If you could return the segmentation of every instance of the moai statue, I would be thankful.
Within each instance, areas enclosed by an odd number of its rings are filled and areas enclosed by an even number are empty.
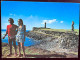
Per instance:
[[[45,23],[45,29],[46,27],[46,21]]]
[[[74,31],[74,21],[72,21],[72,31]]]

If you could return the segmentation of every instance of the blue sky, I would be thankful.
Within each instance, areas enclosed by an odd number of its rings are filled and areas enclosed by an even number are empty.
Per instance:
[[[13,18],[14,20],[14,24],[18,25],[18,19],[20,19],[20,17],[23,21],[24,25],[26,25],[26,30],[32,30],[33,27],[44,27],[44,22],[47,22],[47,26],[48,28],[57,29],[71,29],[71,25],[73,20],[75,22],[74,27],[75,29],[79,29],[79,3],[65,3],[51,2],[30,2],[16,1],[1,1],[1,29],[6,29],[6,27],[9,23],[8,20],[9,18]]]

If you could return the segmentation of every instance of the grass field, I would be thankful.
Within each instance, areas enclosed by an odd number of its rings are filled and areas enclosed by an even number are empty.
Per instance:
[[[47,29],[40,29],[43,30],[47,31],[45,30],[50,31],[54,31],[65,32],[70,32],[72,30],[70,29],[49,29],[45,28]],[[79,29],[74,29],[74,33],[75,31],[78,36],[79,34]]]
[[[43,30],[54,31],[64,32],[69,31],[71,31],[71,29],[49,29],[45,28],[47,29],[40,29]],[[79,29],[74,29],[74,31],[79,32]]]

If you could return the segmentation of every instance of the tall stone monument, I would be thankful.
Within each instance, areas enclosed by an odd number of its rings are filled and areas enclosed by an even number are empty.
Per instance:
[[[72,21],[72,31],[74,31],[74,21]]]
[[[46,27],[46,21],[45,23],[45,29]]]

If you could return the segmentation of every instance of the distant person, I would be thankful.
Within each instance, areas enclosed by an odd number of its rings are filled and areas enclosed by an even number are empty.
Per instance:
[[[74,31],[74,21],[72,21],[72,31]]]
[[[21,49],[22,47],[23,51],[23,57],[25,57],[25,53],[24,44],[25,39],[26,27],[27,26],[23,25],[23,23],[22,19],[19,19],[18,22],[18,26],[19,24],[18,28],[18,32],[16,36],[16,41],[18,42],[19,50],[19,58],[21,55]],[[20,49],[20,45],[21,47]]]
[[[17,25],[12,24],[14,23],[14,20],[12,18],[8,18],[10,19],[8,20],[10,24],[6,26],[8,27],[7,28],[5,36],[4,35],[3,40],[8,33],[8,40],[10,48],[10,54],[6,56],[11,56],[12,54],[12,43],[13,41],[13,45],[15,50],[15,55],[14,53],[15,57],[17,55],[16,48],[16,38],[15,40],[16,36],[15,36],[17,32],[16,33]]]

